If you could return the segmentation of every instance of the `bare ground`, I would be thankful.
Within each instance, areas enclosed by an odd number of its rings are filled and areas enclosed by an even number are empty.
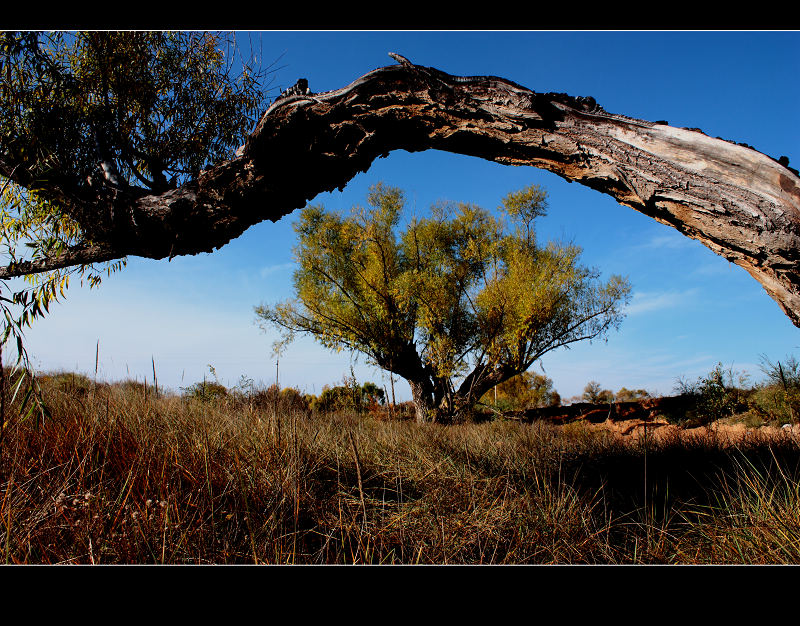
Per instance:
[[[788,438],[792,439],[800,445],[800,424],[780,428],[771,426],[747,427],[742,423],[727,419],[714,422],[707,426],[691,428],[682,428],[662,418],[649,420],[638,419],[622,420],[609,419],[595,424],[587,420],[581,420],[558,427],[563,429],[582,430],[599,434],[605,434],[623,441],[633,443],[646,436],[656,441],[667,441],[677,439],[703,439],[711,437],[722,443],[734,445],[752,439],[773,439],[780,440]]]

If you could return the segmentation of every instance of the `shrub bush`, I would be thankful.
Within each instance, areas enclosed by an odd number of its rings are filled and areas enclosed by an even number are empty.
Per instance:
[[[755,388],[749,399],[748,405],[752,413],[763,421],[777,425],[796,423],[800,414],[800,363],[792,357],[788,357],[783,363],[779,361],[774,364],[762,355],[762,370],[767,376],[767,380]]]
[[[354,378],[345,377],[344,384],[332,387],[326,385],[320,395],[312,400],[311,405],[312,410],[323,412],[348,411],[362,412],[367,411],[374,411],[385,403],[385,395],[383,390],[374,383],[367,382],[360,386]]]
[[[94,387],[94,383],[87,376],[70,372],[56,372],[58,373],[48,374],[38,376],[39,383],[44,387],[46,386],[70,394],[85,395]]]
[[[206,381],[201,381],[183,389],[184,396],[191,399],[196,399],[202,401],[215,401],[228,396],[228,391],[226,387],[218,382]]]
[[[651,397],[649,392],[643,389],[631,390],[623,387],[616,393],[615,398],[616,402],[628,402],[637,401]]]
[[[310,399],[314,397],[303,393],[292,387],[286,387],[281,389],[274,384],[266,389],[262,389],[254,390],[249,398],[252,402],[254,406],[260,409],[273,409],[283,414],[308,413],[311,409]]]
[[[546,376],[530,372],[524,372],[499,384],[495,388],[484,394],[480,401],[484,405],[490,406],[496,411],[502,412],[561,405],[561,397],[553,387],[553,381]]]
[[[743,373],[738,375],[738,387],[734,382],[734,373],[732,369],[725,370],[720,362],[707,375],[699,377],[694,383],[680,379],[677,383],[677,390],[693,400],[682,421],[685,426],[701,426],[748,410],[747,398],[750,393],[744,387],[746,377]]]
[[[596,381],[590,381],[586,386],[582,395],[582,399],[587,402],[599,404],[609,404],[615,402],[615,395],[611,390],[605,389]]]

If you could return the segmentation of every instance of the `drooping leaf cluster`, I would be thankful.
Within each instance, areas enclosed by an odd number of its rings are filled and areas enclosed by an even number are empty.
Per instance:
[[[91,244],[92,215],[87,216],[85,206],[101,206],[106,189],[133,186],[156,193],[195,177],[203,166],[229,156],[249,132],[265,99],[259,84],[264,74],[245,63],[241,69],[234,68],[234,41],[213,33],[167,32],[0,32],[0,260],[3,265],[54,258],[74,247]],[[17,365],[29,370],[22,340],[25,327],[47,312],[51,303],[63,296],[72,275],[93,285],[125,265],[125,260],[25,275],[26,287],[13,282],[0,282],[0,313],[3,325],[0,346],[9,342],[17,348]]]
[[[204,165],[228,157],[248,133],[263,105],[264,95],[260,87],[261,74],[246,63],[241,71],[234,73],[229,40],[227,59],[220,36],[209,32],[158,32],[0,33],[0,156],[5,162],[21,166],[34,178],[56,177],[84,181],[87,176],[98,176],[98,160],[107,160],[115,166],[123,182],[159,191],[168,187],[170,177],[178,182],[196,175]]]
[[[169,32],[72,32],[0,32],[0,257],[5,265],[54,258],[73,247],[91,243],[91,233],[81,226],[70,204],[75,196],[97,202],[104,186],[136,186],[157,192],[196,176],[204,164],[228,157],[249,131],[264,100],[260,84],[263,75],[245,63],[238,73],[233,69],[233,42],[213,33]],[[33,301],[41,300],[43,308],[68,285],[70,274],[78,274],[93,286],[125,264],[124,259],[100,266],[83,266],[25,277],[36,289]]]
[[[596,272],[578,264],[580,250],[576,246],[552,243],[540,247],[536,242],[533,219],[546,211],[546,194],[537,185],[506,197],[498,215],[472,204],[442,203],[432,207],[429,217],[412,219],[402,231],[400,227],[404,204],[402,191],[380,184],[371,189],[366,208],[356,207],[348,216],[326,211],[320,206],[307,206],[295,227],[299,238],[295,253],[299,267],[294,276],[297,299],[273,306],[261,305],[255,311],[268,325],[282,328],[287,341],[297,332],[310,333],[328,348],[353,350],[364,354],[375,364],[409,379],[423,370],[433,379],[450,381],[468,375],[479,378],[493,375],[496,383],[524,371],[545,352],[576,341],[597,337],[619,324],[630,287],[620,276],[601,283]],[[476,384],[477,399],[485,392]]]

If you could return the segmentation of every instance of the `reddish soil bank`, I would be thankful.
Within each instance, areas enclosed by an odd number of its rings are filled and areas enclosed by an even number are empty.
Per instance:
[[[706,426],[687,428],[681,427],[670,421],[669,416],[685,414],[686,410],[692,407],[692,397],[680,395],[671,397],[650,398],[639,401],[608,404],[579,403],[563,406],[532,409],[513,415],[516,419],[533,422],[541,420],[561,426],[567,426],[572,429],[581,428],[591,432],[608,433],[616,437],[637,439],[646,434],[656,439],[706,437],[712,437],[733,443],[749,437],[792,438],[800,444],[800,424],[780,428],[771,426],[748,428],[742,423],[737,423],[730,420],[719,420]]]

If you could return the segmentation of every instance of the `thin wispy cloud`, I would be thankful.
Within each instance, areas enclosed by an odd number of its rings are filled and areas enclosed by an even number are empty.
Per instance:
[[[692,272],[691,276],[704,277],[712,277],[734,274],[739,268],[734,264],[723,259],[719,259],[715,258],[715,259],[697,267]]]
[[[675,290],[659,292],[645,292],[641,291],[633,294],[631,302],[625,310],[628,315],[633,315],[652,312],[685,306],[690,299],[698,292],[698,289],[693,288],[686,290]]]
[[[698,243],[676,232],[674,233],[667,233],[654,236],[631,247],[637,250],[647,249],[652,250],[673,250],[690,248],[696,246]]]
[[[276,274],[287,273],[295,268],[296,264],[292,262],[288,262],[286,263],[276,264],[263,267],[259,270],[259,274],[261,278],[265,278]]]

